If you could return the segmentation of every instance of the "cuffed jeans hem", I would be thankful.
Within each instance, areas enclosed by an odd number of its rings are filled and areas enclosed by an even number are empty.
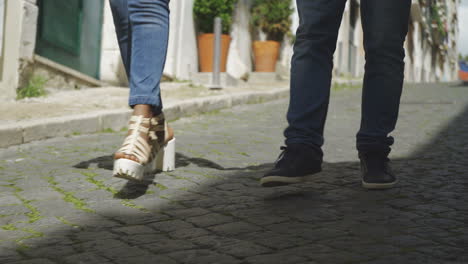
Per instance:
[[[320,149],[321,147],[321,145],[320,144],[316,144],[313,140],[309,140],[301,138],[288,138],[285,140],[285,144],[287,145],[294,144],[301,144],[309,146],[315,148]]]
[[[365,138],[358,137],[356,147],[359,153],[379,152],[384,154],[387,155],[390,153],[391,149],[390,145],[393,145],[394,141],[393,137],[363,137]]]
[[[152,111],[154,115],[157,115],[161,113],[162,111],[162,105],[160,101],[157,97],[139,96],[129,97],[129,106],[133,108],[135,105],[142,104],[147,105],[151,105]]]
[[[302,140],[299,138],[295,139],[286,139],[285,144],[288,146],[292,144],[298,144],[303,145],[309,147],[315,151],[321,157],[323,157],[323,152],[320,146],[311,142],[306,140]]]

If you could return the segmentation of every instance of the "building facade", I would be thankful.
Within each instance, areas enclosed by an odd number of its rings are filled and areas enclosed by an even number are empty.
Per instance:
[[[92,78],[116,85],[126,85],[125,71],[121,61],[109,4],[107,0],[0,0],[0,38],[1,36],[0,98],[14,98],[16,90],[24,77],[29,65],[34,64],[35,57],[43,57]],[[460,0],[413,0],[408,36],[405,46],[407,55],[405,59],[406,65],[405,71],[406,81],[415,82],[457,81],[457,10]],[[171,14],[169,46],[164,74],[180,80],[193,80],[198,71],[196,32],[192,11],[194,0],[170,1]],[[362,42],[363,34],[360,19],[360,0],[348,0],[339,33],[334,60],[334,76],[349,78],[361,78],[364,70],[365,56]],[[250,28],[250,7],[253,0],[239,0],[236,7],[231,34],[232,40],[228,55],[227,70],[228,74],[237,79],[246,79],[253,70],[252,41],[253,37]],[[289,71],[292,52],[291,40],[284,40],[277,69],[279,74],[287,77]],[[294,33],[299,23],[297,11],[292,16],[292,32]]]

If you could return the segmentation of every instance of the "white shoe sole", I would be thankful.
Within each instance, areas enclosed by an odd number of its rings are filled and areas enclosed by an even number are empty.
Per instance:
[[[398,182],[399,181],[397,181],[390,183],[367,183],[363,181],[362,182],[362,187],[368,189],[389,189],[395,186]]]
[[[173,171],[175,168],[175,138],[172,138],[164,147],[159,150],[155,159],[151,162],[145,165],[139,163],[132,160],[122,158],[114,161],[113,176],[129,180],[140,181],[144,180],[145,173],[152,173],[156,171]]]

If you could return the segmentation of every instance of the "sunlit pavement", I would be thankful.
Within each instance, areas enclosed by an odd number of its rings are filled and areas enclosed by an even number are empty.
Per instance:
[[[394,168],[400,179],[399,187],[384,191],[368,191],[361,188],[357,155],[354,144],[360,116],[360,89],[333,90],[327,124],[324,170],[309,183],[275,188],[260,188],[258,180],[276,158],[283,143],[282,132],[286,125],[285,118],[287,99],[262,104],[249,105],[172,122],[177,138],[177,171],[157,174],[146,184],[134,184],[111,177],[112,161],[111,155],[120,145],[124,132],[94,134],[53,139],[0,150],[0,263],[282,263],[468,263],[468,104],[468,88],[449,84],[441,85],[407,86],[403,95],[398,126],[394,134],[396,141],[391,156]]]

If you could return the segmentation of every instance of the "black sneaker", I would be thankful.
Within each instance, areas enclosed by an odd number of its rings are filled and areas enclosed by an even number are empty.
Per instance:
[[[261,185],[264,187],[273,187],[302,182],[306,180],[308,176],[310,176],[321,171],[322,156],[323,156],[322,152],[320,148],[316,148],[301,144],[291,144],[286,147],[281,147],[282,152],[277,160],[273,169],[265,174],[260,181]]]
[[[364,153],[366,154],[360,153],[359,155],[361,167],[362,179],[362,186],[367,189],[385,189],[392,188],[398,182],[396,177],[392,171],[390,165],[390,161],[386,155],[381,153],[376,152]]]

